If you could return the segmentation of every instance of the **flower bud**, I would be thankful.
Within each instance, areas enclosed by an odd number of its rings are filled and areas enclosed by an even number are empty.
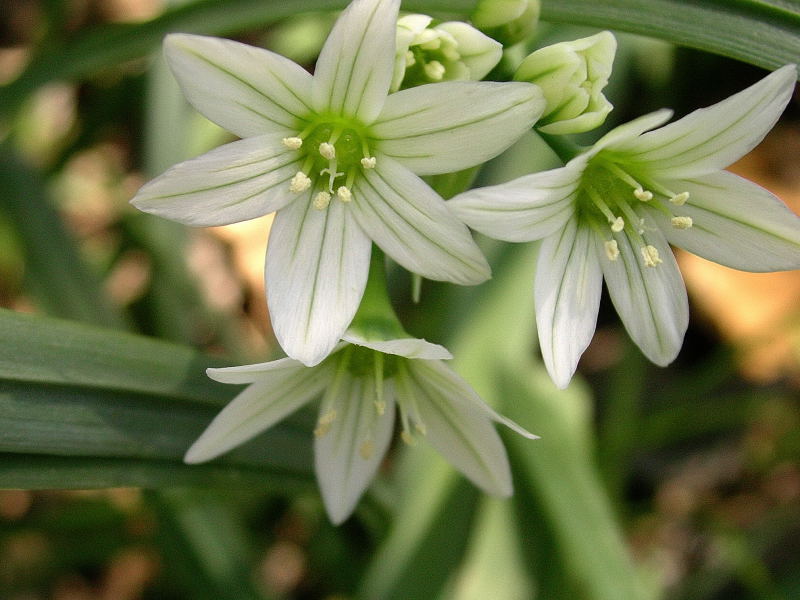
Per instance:
[[[529,37],[534,31],[538,22],[540,7],[540,0],[480,0],[471,16],[471,21],[477,28],[503,43],[504,46],[511,46]]]
[[[611,72],[617,42],[610,32],[605,31],[590,37],[568,42],[559,43],[537,50],[523,60],[514,76],[514,80],[534,83],[542,89],[547,105],[543,115],[537,125],[538,130],[548,134],[565,134],[589,131],[601,125],[613,107],[602,93]]]
[[[464,22],[445,22],[430,28],[432,18],[426,15],[412,14],[399,18],[397,26],[395,63],[391,91],[444,80],[480,80],[500,61],[503,46]]]

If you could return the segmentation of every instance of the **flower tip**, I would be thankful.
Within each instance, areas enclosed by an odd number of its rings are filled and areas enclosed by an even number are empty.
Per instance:
[[[183,458],[183,462],[188,465],[199,464],[209,460],[214,457],[208,453],[206,448],[199,447],[196,441],[187,451]]]

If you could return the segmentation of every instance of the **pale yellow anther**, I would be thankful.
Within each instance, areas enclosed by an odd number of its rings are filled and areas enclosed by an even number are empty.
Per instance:
[[[335,147],[331,144],[327,142],[322,142],[319,146],[319,154],[324,158],[328,160],[333,160],[336,156]]]
[[[386,406],[386,402],[384,401],[375,401],[374,404],[378,415],[381,416],[385,414]]]
[[[647,245],[641,248],[641,252],[644,262],[645,266],[650,267],[655,267],[663,261],[660,258],[658,249],[651,245]]]
[[[414,446],[416,443],[413,437],[408,431],[404,430],[401,433],[401,438],[403,442],[410,446]]]
[[[331,195],[327,192],[323,191],[319,191],[315,196],[313,200],[313,205],[315,209],[320,210],[324,210],[329,204],[331,199]]]
[[[416,59],[412,51],[408,50],[405,55],[405,64],[407,68],[412,66],[416,63]]]
[[[693,225],[693,218],[686,216],[677,216],[671,218],[671,224],[673,228],[680,229],[690,229]]]
[[[337,197],[343,202],[350,202],[352,199],[352,194],[349,188],[345,186],[340,186],[337,190]]]
[[[432,81],[440,81],[443,79],[445,72],[445,67],[438,61],[434,60],[429,62],[424,65],[424,70],[427,77]]]
[[[291,193],[300,193],[308,189],[311,185],[311,180],[303,171],[298,171],[291,179],[289,188]]]
[[[682,206],[687,202],[690,197],[689,192],[683,192],[670,198],[670,202],[678,206]]]
[[[619,251],[618,244],[616,240],[608,240],[604,242],[604,247],[606,254],[607,258],[611,261],[616,261],[619,256]]]
[[[359,453],[361,457],[365,460],[369,459],[372,455],[374,451],[374,442],[371,440],[366,440],[360,445],[359,449]]]
[[[624,229],[625,223],[623,217],[616,217],[614,221],[611,224],[611,230],[616,233],[620,232]]]
[[[299,137],[287,137],[282,139],[282,144],[286,147],[293,150],[299,149],[303,145],[303,140]]]
[[[363,157],[360,161],[363,168],[367,169],[371,169],[375,168],[376,164],[376,157]]]
[[[456,61],[461,59],[461,54],[457,51],[455,47],[451,45],[444,45],[442,49],[442,53],[445,58],[450,61]]]
[[[438,50],[441,46],[441,41],[438,37],[419,45],[421,49],[426,50]]]
[[[417,432],[424,436],[427,435],[427,429],[425,425],[423,423],[419,422],[415,422],[414,426]]]
[[[652,192],[639,188],[640,189],[635,189],[633,193],[634,197],[641,201],[646,202],[652,200],[653,196]]]

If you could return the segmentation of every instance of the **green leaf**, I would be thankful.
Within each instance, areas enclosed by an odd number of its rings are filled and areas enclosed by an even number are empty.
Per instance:
[[[767,68],[774,68],[797,60],[800,41],[800,9],[795,2],[772,0],[603,0],[559,0],[543,3],[541,17],[550,22],[592,26],[636,33],[727,56]],[[346,0],[295,0],[290,3],[277,0],[207,0],[177,7],[148,22],[134,25],[108,25],[83,33],[62,45],[42,47],[20,77],[0,90],[0,115],[12,114],[30,93],[51,80],[77,80],[127,61],[143,57],[156,50],[163,36],[170,31],[222,35],[267,24],[296,13],[318,10],[339,10],[347,4]],[[404,10],[450,14],[463,18],[470,15],[478,0],[408,0],[403,3]]]
[[[149,487],[195,485],[308,487],[311,483],[311,424],[297,419],[286,422],[217,461],[202,466],[185,466],[181,460],[185,451],[238,388],[215,383],[204,376],[205,367],[220,364],[186,347],[74,323],[0,311],[0,412],[0,487],[79,488],[133,485]]]

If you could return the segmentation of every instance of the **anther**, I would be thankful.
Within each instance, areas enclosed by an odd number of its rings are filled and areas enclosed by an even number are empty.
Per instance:
[[[416,63],[416,59],[412,51],[408,50],[405,55],[405,63],[406,67],[410,67],[414,65]]]
[[[379,416],[383,416],[385,414],[386,406],[386,402],[384,401],[375,401],[374,403],[376,411]]]
[[[376,157],[366,156],[361,159],[360,162],[363,168],[367,169],[371,169],[375,168],[376,164]]]
[[[359,452],[360,456],[365,460],[369,459],[372,455],[374,451],[374,442],[371,440],[366,440],[360,445]]]
[[[625,223],[624,219],[621,217],[616,217],[611,224],[611,230],[616,233],[620,232],[624,229]]]
[[[341,201],[346,203],[352,201],[352,194],[349,188],[345,186],[340,186],[337,190],[337,196]]]
[[[332,424],[335,420],[337,416],[336,410],[332,410],[327,413],[323,415],[319,418],[317,422],[317,426],[314,431],[314,435],[317,437],[323,437],[330,429]]]
[[[690,196],[689,192],[683,192],[678,194],[671,197],[669,201],[677,206],[682,206],[686,203]]]
[[[287,137],[282,139],[282,144],[286,147],[293,150],[297,150],[302,146],[303,142],[302,138],[298,137]]]
[[[424,65],[424,70],[426,75],[430,80],[435,81],[440,81],[443,79],[445,72],[445,67],[438,61],[434,60],[429,62]]]
[[[677,216],[671,218],[671,224],[673,228],[680,229],[690,229],[693,225],[693,218],[686,216]]]
[[[322,157],[328,160],[333,160],[336,156],[335,147],[331,144],[327,142],[324,142],[319,145],[319,152]]]
[[[647,245],[643,247],[642,246],[641,251],[645,266],[650,267],[655,267],[663,261],[660,258],[658,249],[651,245]]]
[[[410,446],[414,446],[416,443],[413,437],[407,430],[403,430],[401,433],[401,438],[403,442]]]
[[[300,193],[308,189],[311,185],[311,180],[303,171],[298,171],[291,179],[289,188],[291,193]]]
[[[619,251],[618,244],[616,240],[608,240],[604,242],[604,247],[606,254],[607,258],[611,261],[616,261],[619,256]]]
[[[653,196],[652,192],[639,188],[637,189],[635,189],[633,193],[634,197],[641,201],[646,202],[652,200]]]
[[[329,204],[331,199],[331,195],[327,192],[323,191],[319,191],[315,196],[313,201],[313,205],[315,209],[320,210],[324,210]]]

